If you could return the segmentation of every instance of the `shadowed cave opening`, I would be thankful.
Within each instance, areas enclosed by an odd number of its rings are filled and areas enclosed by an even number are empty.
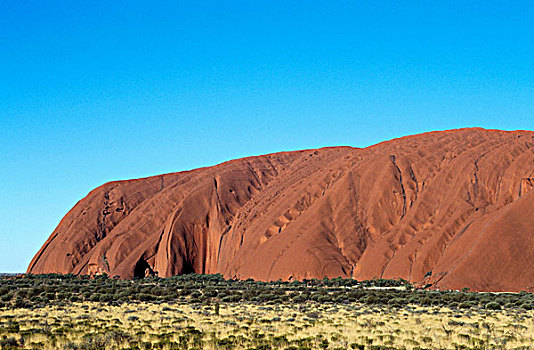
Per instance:
[[[134,268],[134,278],[143,278],[154,274],[154,273],[152,269],[146,260],[142,258],[140,258],[136,264]]]
[[[136,264],[134,268],[133,278],[143,278],[156,275],[156,274],[152,268],[144,258],[140,258]],[[181,269],[178,273],[178,275],[188,274],[192,274],[197,273],[192,263],[188,261],[184,261]]]
[[[186,274],[191,274],[196,273],[196,272],[191,262],[187,261],[184,261],[183,264],[181,271],[180,270],[179,275]]]

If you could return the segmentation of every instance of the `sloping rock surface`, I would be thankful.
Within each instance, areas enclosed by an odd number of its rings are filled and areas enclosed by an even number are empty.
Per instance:
[[[331,277],[352,277],[357,279],[398,278],[443,289],[469,288],[481,291],[534,291],[534,133],[526,131],[508,132],[478,129],[461,129],[406,137],[382,143],[363,149],[339,147],[281,153],[235,160],[211,167],[135,180],[110,182],[92,191],[65,216],[27,268],[29,273],[107,274],[124,278],[154,274],[163,277],[186,273],[221,273],[228,278],[278,280]]]

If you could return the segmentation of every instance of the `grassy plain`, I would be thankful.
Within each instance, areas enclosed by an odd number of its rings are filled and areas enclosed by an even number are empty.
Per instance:
[[[36,309],[18,308],[1,309],[0,314],[0,328],[3,348],[10,349],[255,349],[531,349],[534,342],[534,311],[501,310],[495,311],[453,310],[441,307],[379,307],[355,303],[347,305],[319,303],[264,305],[249,302],[221,303],[218,316],[215,304],[159,303],[134,302],[115,306],[94,302],[77,302],[63,306],[53,305]]]
[[[418,289],[404,281],[383,280],[359,281],[348,279],[330,279],[283,282],[270,282],[226,280],[221,275],[196,275],[192,274],[167,278],[149,278],[137,280],[123,280],[99,276],[45,275],[5,276],[0,278],[0,349],[219,349],[223,350],[244,349],[266,350],[275,349],[299,350],[314,349],[534,349],[534,295],[530,293],[475,293],[467,291],[434,291]]]

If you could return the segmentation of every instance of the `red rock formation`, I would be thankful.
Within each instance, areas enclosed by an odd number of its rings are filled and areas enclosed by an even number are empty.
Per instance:
[[[236,160],[211,167],[135,180],[108,183],[92,191],[66,215],[30,264],[28,273],[67,273],[84,274],[105,273],[127,278],[155,273],[162,277],[191,272],[204,273],[221,273],[227,277],[248,278],[264,280],[316,278],[341,276],[359,279],[386,278],[402,278],[421,284],[432,283],[435,288],[505,291],[534,290],[534,181],[534,133],[525,131],[511,132],[477,129],[462,129],[411,136],[381,143],[364,149],[339,147],[273,154]]]

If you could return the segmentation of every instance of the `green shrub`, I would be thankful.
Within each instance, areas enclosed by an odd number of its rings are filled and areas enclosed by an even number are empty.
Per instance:
[[[495,310],[500,310],[502,308],[500,304],[492,301],[493,302],[488,302],[485,306],[486,309]]]
[[[532,304],[530,303],[524,303],[520,305],[521,308],[527,310],[532,310],[533,308]]]

